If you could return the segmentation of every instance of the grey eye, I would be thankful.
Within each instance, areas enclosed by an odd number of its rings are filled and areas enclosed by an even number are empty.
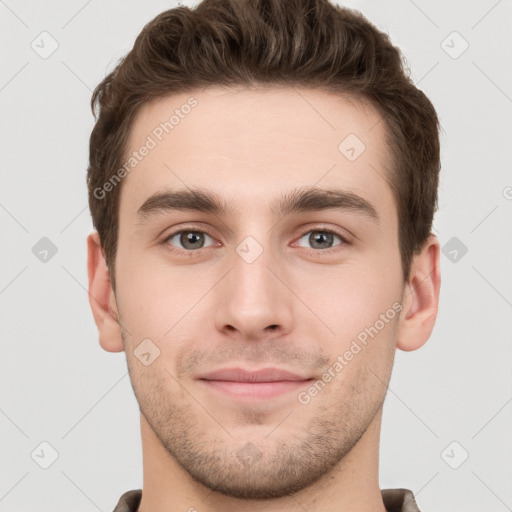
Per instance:
[[[171,242],[177,238],[179,243],[183,247],[177,247],[180,249],[191,250],[195,250],[203,248],[205,243],[205,237],[212,239],[209,235],[203,232],[199,231],[183,230],[169,236],[167,240],[168,240],[171,245],[175,245]]]
[[[299,240],[299,242],[304,239],[307,239],[307,243],[311,244],[312,248],[319,249],[328,249],[333,247],[333,241],[335,237],[342,241],[343,241],[340,236],[336,234],[329,231],[319,230],[313,230],[303,235]],[[339,243],[334,245],[340,245]]]

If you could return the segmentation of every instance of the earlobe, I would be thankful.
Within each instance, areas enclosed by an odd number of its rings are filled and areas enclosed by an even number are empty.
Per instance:
[[[98,233],[94,232],[87,237],[88,261],[89,301],[95,322],[97,326],[99,334],[99,341],[102,348],[109,352],[120,352],[124,349],[118,317],[117,307],[110,279],[108,268],[105,261]]]
[[[405,289],[403,303],[404,307],[400,318],[397,348],[406,351],[416,350],[425,344],[432,332],[437,317],[441,277],[440,276],[440,246],[439,241],[435,235],[431,234],[425,243],[421,252],[413,257],[410,278]]]

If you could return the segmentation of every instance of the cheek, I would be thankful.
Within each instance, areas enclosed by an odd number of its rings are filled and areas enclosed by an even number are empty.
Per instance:
[[[328,269],[319,267],[318,271],[308,272],[308,275],[296,276],[301,296],[305,303],[315,308],[321,318],[329,318],[334,331],[342,333],[351,327],[362,327],[374,322],[400,297],[401,289],[399,280],[401,276],[399,268],[395,268],[391,265],[383,266],[374,261],[352,262]]]
[[[133,253],[128,257],[126,251],[117,263],[117,291],[120,313],[134,343],[145,338],[159,340],[164,339],[165,335],[184,313],[184,304],[186,304],[187,289],[180,280],[171,278],[168,270],[158,268],[158,263],[144,261],[143,256]]]
[[[307,281],[302,280],[302,286],[315,291],[307,294],[305,300],[329,328],[330,334],[322,324],[322,332],[326,332],[325,346],[332,361],[341,356],[344,362],[353,367],[362,364],[366,359],[387,361],[394,350],[396,330],[401,308],[399,300],[401,296],[400,277],[400,269],[390,267],[384,268],[372,264],[362,265],[358,264],[334,269],[324,276],[320,274],[309,276]],[[352,360],[357,360],[357,364],[350,364]]]

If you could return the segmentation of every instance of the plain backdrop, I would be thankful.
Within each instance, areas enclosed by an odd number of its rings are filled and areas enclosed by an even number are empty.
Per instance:
[[[92,89],[130,48],[145,23],[176,4],[167,1],[77,0],[28,1],[0,0],[0,148],[1,184],[0,190],[1,254],[0,277],[1,346],[0,353],[0,510],[4,512],[112,511],[122,493],[142,486],[142,461],[138,407],[128,378],[125,353],[107,353],[100,348],[87,296],[86,238],[93,228],[87,204],[86,175],[88,140],[94,122],[89,106]],[[409,0],[373,1],[353,0],[342,4],[360,10],[405,53],[413,80],[433,102],[442,123],[442,164],[439,207],[434,226],[443,248],[440,310],[434,332],[424,347],[414,352],[398,352],[384,409],[380,458],[380,487],[407,487],[415,493],[421,511],[512,511],[512,69],[512,2],[508,0],[455,1]]]

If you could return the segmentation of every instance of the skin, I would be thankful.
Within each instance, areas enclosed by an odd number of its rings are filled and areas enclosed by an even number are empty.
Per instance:
[[[114,295],[97,232],[88,236],[89,299],[103,349],[110,352],[125,351],[133,389],[140,407],[144,479],[140,512],[241,510],[248,511],[385,511],[378,482],[379,441],[383,403],[391,374],[396,349],[407,351],[419,349],[431,335],[437,313],[440,287],[439,240],[432,234],[413,261],[409,282],[403,284],[398,239],[398,219],[392,191],[384,176],[389,175],[389,156],[384,141],[385,124],[371,105],[316,90],[289,88],[213,88],[154,100],[144,106],[133,123],[127,154],[140,147],[155,127],[193,96],[199,103],[122,181]],[[355,337],[396,303],[404,308],[308,403],[300,404],[297,390],[260,401],[237,401],[204,385],[196,377],[222,367],[237,366],[253,370],[274,365],[317,380],[350,346]],[[380,227],[371,218],[355,211],[325,211],[290,214],[278,219],[271,212],[270,203],[296,188],[345,188],[372,202],[380,218]],[[159,190],[204,187],[231,202],[235,212],[224,218],[205,212],[168,211],[137,225],[136,212],[146,199]],[[171,250],[188,251],[178,237],[164,238],[185,227],[190,231],[207,230],[212,234],[199,239],[193,258]],[[349,161],[337,148],[349,133],[357,134],[367,148],[355,161]],[[250,264],[235,251],[246,237],[251,235],[264,251]],[[161,353],[149,366],[142,364],[133,351],[148,337]],[[309,236],[323,229],[336,230],[351,243],[345,245],[337,237],[313,246]],[[243,462],[244,448],[255,456]]]

